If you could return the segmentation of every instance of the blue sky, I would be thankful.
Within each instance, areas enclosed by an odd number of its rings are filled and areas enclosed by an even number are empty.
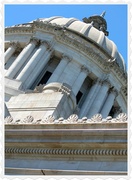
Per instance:
[[[127,24],[128,16],[128,9],[127,4],[103,4],[77,4],[79,5],[71,4],[51,4],[53,5],[44,4],[38,5],[40,4],[28,4],[30,5],[24,4],[6,4],[4,10],[4,17],[5,27],[23,23],[29,22],[38,18],[44,18],[54,16],[61,16],[69,18],[70,17],[74,17],[80,20],[81,20],[85,17],[88,17],[96,14],[100,15],[103,11],[106,11],[105,18],[107,22],[107,30],[109,31],[109,35],[108,38],[113,41],[114,41],[117,46],[118,50],[121,54],[126,62],[126,66],[127,66],[128,60],[127,54],[128,46],[127,38],[128,32]]]

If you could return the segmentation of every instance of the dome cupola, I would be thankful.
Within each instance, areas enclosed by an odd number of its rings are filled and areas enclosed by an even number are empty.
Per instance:
[[[107,30],[107,23],[105,19],[104,18],[106,12],[104,11],[100,16],[98,15],[94,15],[87,18],[85,18],[87,17],[83,18],[83,22],[87,23],[91,23],[93,26],[94,27],[100,31],[104,32],[104,33],[107,37],[109,34],[109,32]]]

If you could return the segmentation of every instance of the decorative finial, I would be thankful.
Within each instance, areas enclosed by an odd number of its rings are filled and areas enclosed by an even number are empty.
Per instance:
[[[103,11],[101,15],[100,16],[104,17],[106,13],[106,11]]]

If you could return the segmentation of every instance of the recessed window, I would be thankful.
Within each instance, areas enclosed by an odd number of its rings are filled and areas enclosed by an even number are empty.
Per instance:
[[[50,77],[51,77],[52,73],[48,71],[46,71],[46,72],[40,81],[37,85],[37,86],[41,84],[44,85],[42,84],[46,84]]]

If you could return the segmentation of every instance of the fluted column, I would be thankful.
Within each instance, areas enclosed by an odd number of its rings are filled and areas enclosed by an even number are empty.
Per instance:
[[[84,66],[81,67],[81,73],[80,71],[79,75],[75,81],[72,87],[73,87],[72,90],[75,95],[77,95],[77,94],[81,87],[85,79],[89,73],[89,70]]]
[[[4,54],[5,58],[5,63],[7,63],[7,62],[13,54],[17,48],[18,47],[18,43],[14,42],[11,42],[9,47]]]
[[[81,108],[79,115],[82,119],[83,116],[86,116],[92,104],[93,103],[96,96],[98,92],[101,87],[101,83],[100,79],[96,79],[93,83],[93,85],[92,85],[88,94]]]
[[[59,78],[63,72],[69,62],[70,60],[71,62],[71,58],[67,55],[63,54],[62,57],[61,61],[60,62],[56,68],[52,75],[48,81],[47,84],[53,82],[57,82]]]
[[[23,69],[20,73],[16,79],[21,81],[23,82],[27,79],[34,69],[39,62],[39,61],[45,52],[48,46],[47,42],[45,41],[41,41],[41,44],[37,50],[31,58]]]
[[[101,111],[102,117],[106,118],[109,114],[110,111],[114,103],[114,101],[117,95],[117,91],[114,89],[110,89],[108,96],[106,99],[106,100]]]
[[[10,67],[6,74],[6,78],[7,77],[13,78],[16,74],[26,61],[29,56],[34,49],[37,43],[38,43],[37,39],[33,38],[30,40],[30,42],[22,51]]]
[[[27,89],[29,89],[33,84],[38,76],[42,71],[48,62],[51,58],[53,53],[53,50],[50,46],[50,49],[49,47],[40,59],[36,66],[35,67],[32,72],[26,80],[24,84],[24,87]]]
[[[89,110],[88,115],[87,113],[87,117],[90,117],[94,115],[95,114],[99,113],[102,106],[104,102],[107,95],[108,91],[110,87],[110,83],[106,80],[105,79],[102,83],[102,85],[99,91],[96,96],[96,98],[95,98],[93,103],[90,109]]]

